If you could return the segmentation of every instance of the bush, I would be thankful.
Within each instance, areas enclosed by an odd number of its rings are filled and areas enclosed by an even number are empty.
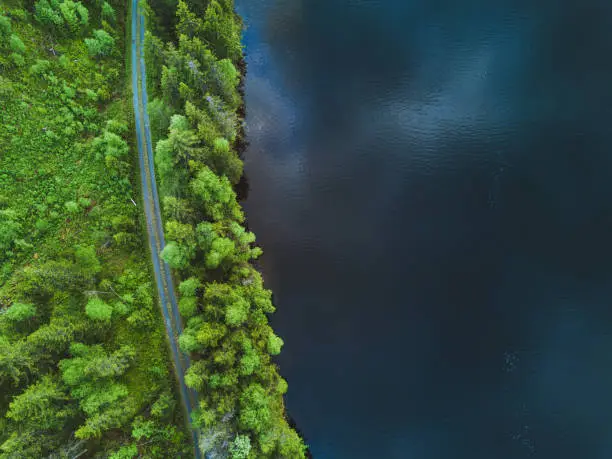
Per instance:
[[[177,269],[184,268],[187,264],[189,260],[187,251],[185,248],[174,242],[169,242],[162,251],[160,255],[163,260],[171,267]]]
[[[111,119],[107,121],[106,126],[106,131],[108,131],[118,135],[123,135],[127,133],[128,129],[128,127],[126,123],[113,119]]]
[[[109,459],[130,459],[138,457],[138,450],[137,445],[131,444],[126,446],[123,446],[118,450],[110,455]]]
[[[16,221],[17,217],[14,211],[8,209],[0,211],[0,251],[6,251],[11,246],[21,233],[22,225]]]
[[[114,23],[115,19],[115,12],[111,5],[108,2],[104,1],[102,5],[101,12],[102,18],[110,23]]]
[[[190,185],[191,190],[194,196],[200,200],[208,217],[214,220],[233,219],[240,222],[245,219],[237,202],[236,195],[227,177],[223,176],[219,178],[212,170],[207,167],[203,167],[195,178],[191,180]]]
[[[250,438],[245,435],[238,435],[230,445],[229,452],[230,450],[231,459],[247,459],[251,450],[251,445]]]
[[[38,219],[35,223],[35,227],[38,231],[42,232],[48,229],[49,227],[50,226],[48,221],[44,219]]]
[[[5,16],[0,16],[0,39],[4,41],[6,38],[10,36],[11,32],[11,23],[9,18]]]
[[[63,25],[64,21],[62,16],[51,4],[48,0],[39,0],[35,5],[35,17],[37,21],[46,26],[53,27]]]
[[[59,6],[60,11],[65,21],[68,25],[72,33],[79,31],[83,27],[87,26],[89,18],[89,14],[87,8],[82,5],[81,2],[74,2],[71,0],[64,0]]]
[[[25,60],[23,56],[23,55],[16,53],[11,53],[10,57],[16,67],[21,67],[25,65]]]
[[[24,54],[26,49],[25,45],[18,35],[14,34],[13,33],[10,37],[10,46],[11,50],[15,52],[15,53]]]
[[[36,312],[36,308],[33,304],[15,303],[5,312],[5,317],[9,320],[13,322],[19,322],[24,321],[30,319],[35,316]]]
[[[268,339],[267,348],[268,352],[272,355],[276,355],[280,354],[281,349],[283,345],[283,340],[279,337],[271,333]]]
[[[120,136],[108,129],[108,127],[115,129],[119,127],[114,124],[107,125],[107,130],[104,131],[103,135],[95,138],[92,143],[92,148],[96,155],[96,159],[105,159],[107,166],[112,163],[127,156],[129,152],[129,146]]]
[[[78,266],[81,271],[86,274],[93,275],[99,273],[101,270],[101,266],[100,262],[97,257],[95,249],[93,246],[86,246],[84,247],[77,247],[75,251],[75,259]]]
[[[195,337],[191,334],[187,333],[183,333],[179,338],[179,347],[183,353],[188,353],[192,352],[201,348],[200,344],[197,341]],[[191,384],[187,383],[192,387]]]
[[[51,66],[51,63],[47,60],[45,60],[37,59],[35,64],[30,67],[30,73],[34,75],[41,75],[47,72]]]
[[[113,310],[111,306],[107,304],[101,299],[99,297],[95,297],[90,299],[86,305],[86,313],[89,318],[93,320],[99,321],[103,321],[107,322],[111,319]]]
[[[201,283],[196,277],[192,277],[187,279],[180,283],[179,288],[181,295],[189,297],[195,297],[198,289],[202,287]]]
[[[179,300],[179,309],[180,313],[183,317],[188,318],[194,316],[197,311],[197,299],[193,297],[184,297]]]
[[[89,38],[85,39],[85,43],[89,53],[93,57],[102,57],[107,56],[111,54],[114,48],[115,40],[112,36],[102,29],[98,29],[93,32],[94,38]]]
[[[65,203],[65,207],[68,212],[72,214],[76,214],[80,212],[81,210],[78,204],[74,201],[69,201]]]

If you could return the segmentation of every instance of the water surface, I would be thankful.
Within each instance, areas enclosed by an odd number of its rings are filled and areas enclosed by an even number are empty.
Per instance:
[[[249,70],[246,88],[248,134],[251,145],[245,156],[250,192],[246,206],[250,225],[266,252],[262,260],[264,276],[278,307],[272,324],[287,343],[278,363],[289,382],[288,409],[307,439],[316,458],[481,459],[608,459],[612,457],[612,6],[608,1],[540,0],[435,0],[236,0],[247,25],[245,40]]]

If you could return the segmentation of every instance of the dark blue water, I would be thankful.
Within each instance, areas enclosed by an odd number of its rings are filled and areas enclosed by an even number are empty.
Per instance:
[[[289,382],[288,409],[307,439],[316,458],[487,459],[612,459],[612,4],[607,0],[495,0],[236,0],[248,27],[245,38],[249,69],[246,91],[249,147],[245,164],[251,188],[247,206],[249,222],[266,252],[262,260],[266,284],[274,290],[278,309],[272,324],[287,343],[278,363]]]

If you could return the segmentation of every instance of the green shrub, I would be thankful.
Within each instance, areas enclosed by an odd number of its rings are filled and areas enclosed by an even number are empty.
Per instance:
[[[281,349],[283,345],[283,340],[279,337],[271,333],[268,338],[267,348],[268,352],[272,355],[276,355],[280,354]]]
[[[65,207],[68,212],[72,214],[76,214],[80,212],[81,210],[78,204],[74,201],[69,201],[65,203]]]
[[[48,221],[44,219],[38,219],[35,224],[35,227],[38,231],[42,232],[48,229],[50,225]]]
[[[138,457],[138,448],[134,443],[129,445],[120,447],[116,452],[114,452],[110,455],[109,459],[130,459]]]
[[[89,18],[88,10],[79,2],[74,2],[71,0],[65,0],[59,4],[59,9],[65,22],[69,25],[70,30],[73,34],[79,31],[83,27],[87,26]]]
[[[16,53],[11,53],[10,57],[15,66],[20,67],[24,66],[25,64],[25,60],[23,56],[23,55]]]
[[[251,445],[250,438],[245,435],[239,435],[231,442],[229,450],[231,459],[247,459],[250,453],[251,449]]]
[[[114,23],[115,19],[115,11],[111,5],[108,2],[104,1],[102,5],[101,11],[102,19],[103,19],[111,23]]]
[[[195,277],[191,277],[181,282],[179,286],[179,290],[181,295],[189,297],[195,297],[198,289],[202,287],[201,282]]]
[[[193,297],[184,297],[179,300],[179,309],[180,313],[183,317],[188,318],[194,316],[197,311],[197,299]]]
[[[7,209],[5,210],[0,210],[0,250],[7,250],[11,246],[21,233],[22,229],[22,225],[18,222],[16,213],[11,210]]]
[[[85,246],[81,247],[77,247],[75,251],[75,260],[79,268],[83,273],[91,275],[98,274],[101,270],[101,266],[100,262],[97,257],[95,248],[92,246]]]
[[[36,307],[31,304],[19,303],[15,303],[6,311],[5,316],[8,320],[15,322],[19,322],[24,321],[30,319],[36,315]]]
[[[0,40],[4,41],[7,38],[11,35],[11,23],[10,18],[0,15]]]
[[[102,29],[98,29],[93,32],[94,38],[89,38],[85,39],[85,43],[89,53],[93,57],[102,57],[107,56],[111,54],[114,48],[115,44],[115,40],[112,36]]]
[[[169,266],[173,268],[178,269],[182,268],[186,266],[189,260],[188,256],[188,252],[186,248],[176,243],[177,242],[170,241],[164,248],[161,253],[161,257]]]
[[[12,18],[18,20],[22,21],[26,21],[29,17],[29,13],[25,10],[21,8],[16,8],[18,9],[12,9],[10,14]]]
[[[112,316],[113,308],[98,297],[93,297],[87,302],[85,311],[88,317],[93,320],[98,321],[110,321]]]
[[[63,25],[64,21],[62,15],[51,5],[57,5],[57,1],[53,0],[40,0],[35,3],[35,16],[36,20],[45,26],[50,27],[55,27]]]
[[[33,64],[30,68],[30,72],[34,75],[41,75],[47,72],[51,66],[51,62],[47,60],[37,59],[35,64]]]
[[[25,45],[18,35],[14,34],[12,34],[9,41],[10,43],[10,47],[13,52],[21,54],[25,53],[26,48]]]

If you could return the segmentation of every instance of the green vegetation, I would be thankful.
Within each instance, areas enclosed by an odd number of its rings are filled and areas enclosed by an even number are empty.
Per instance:
[[[130,199],[138,200],[131,129],[132,109],[124,62],[125,2],[114,1],[0,0],[0,458],[78,457],[107,457],[116,458],[189,456],[190,443],[176,395],[163,324],[158,309],[138,209]]]
[[[180,405],[146,245],[139,192],[130,87],[125,66],[129,32],[126,28],[127,3],[117,0],[0,0],[0,458],[74,457],[145,458],[190,457],[190,437]],[[179,339],[180,349],[192,359],[184,381],[198,393],[199,403],[192,420],[199,433],[201,452],[237,459],[305,457],[305,444],[286,421],[283,396],[288,389],[271,358],[280,352],[284,341],[273,333],[267,317],[275,308],[252,261],[261,255],[253,234],[247,231],[235,189],[242,176],[242,162],[237,151],[242,142],[242,100],[240,86],[244,68],[240,38],[242,26],[231,0],[151,0],[146,7],[149,29],[146,39],[147,82],[151,99],[149,106],[167,244],[161,255],[173,269],[185,328]]]
[[[161,257],[174,269],[180,292],[180,310],[186,326],[179,340],[182,351],[190,355],[192,363],[186,375],[186,383],[199,393],[200,406],[193,417],[194,424],[201,429],[201,448],[203,452],[238,458],[282,457],[301,458],[305,456],[305,445],[285,419],[283,400],[288,385],[280,376],[270,357],[280,352],[283,342],[268,325],[267,315],[274,312],[270,292],[263,287],[262,278],[249,262],[263,253],[254,244],[255,236],[244,228],[244,217],[234,189],[242,175],[242,163],[236,151],[241,132],[240,70],[243,66],[240,40],[241,22],[235,14],[232,0],[177,0],[175,21],[167,20],[168,1],[150,1],[148,12],[150,32],[146,38],[146,57],[149,69],[150,117],[156,140],[155,158],[164,215],[167,245]]]

